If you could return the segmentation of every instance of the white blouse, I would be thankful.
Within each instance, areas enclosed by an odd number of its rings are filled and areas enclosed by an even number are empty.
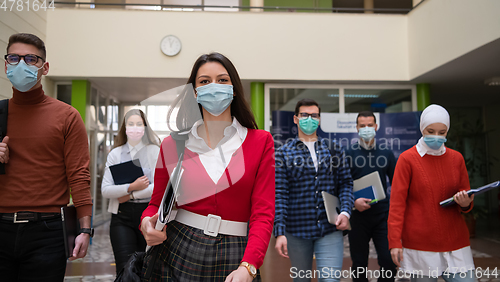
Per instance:
[[[197,128],[203,124],[203,120],[197,121],[189,132],[189,137],[186,143],[186,147],[193,152],[198,154],[201,162],[203,165],[206,171],[214,183],[218,182],[231,160],[232,156],[241,145],[245,139],[248,132],[248,129],[239,123],[236,118],[233,118],[232,124],[226,127],[224,131],[224,136],[215,149],[211,149],[206,143],[198,134]]]
[[[139,191],[132,191],[134,199],[139,199],[135,202],[148,202],[152,194],[154,185],[154,176],[156,164],[160,149],[159,146],[153,145],[149,145],[145,146],[142,142],[134,147],[128,143],[122,146],[113,149],[108,155],[101,188],[102,195],[106,198],[110,198],[108,209],[108,211],[114,214],[118,213],[119,202],[118,198],[131,194],[128,191],[130,184],[115,185],[112,175],[109,168],[111,166],[121,163],[122,150],[127,145],[129,150],[131,159],[133,159],[137,153],[143,148],[146,147],[147,153],[148,165],[150,172],[148,176],[150,183],[147,188]]]
[[[462,273],[474,269],[474,265],[472,253],[470,246],[468,246],[460,249],[448,252],[432,252],[403,248],[403,259],[401,262],[401,269],[407,273],[417,273],[417,271],[423,271],[423,276],[441,276],[446,271],[449,273]]]

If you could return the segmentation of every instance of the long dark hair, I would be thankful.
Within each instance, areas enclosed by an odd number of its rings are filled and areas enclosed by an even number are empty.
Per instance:
[[[145,127],[145,133],[142,138],[142,142],[146,145],[153,144],[159,146],[160,142],[159,138],[153,131],[149,125],[145,116],[142,110],[136,109],[131,109],[126,113],[119,131],[117,137],[116,135],[113,148],[119,147],[127,143],[126,127],[126,123],[130,116],[137,115],[141,117]]]
[[[207,62],[219,62],[228,72],[233,86],[233,90],[235,95],[230,107],[231,107],[231,113],[238,121],[244,127],[252,129],[257,129],[258,127],[253,114],[245,98],[241,80],[235,67],[229,59],[220,53],[213,52],[209,54],[204,54],[197,59],[193,67],[187,83],[191,83],[194,87],[196,84],[196,78],[199,68]],[[201,104],[199,106],[200,110],[203,116]]]

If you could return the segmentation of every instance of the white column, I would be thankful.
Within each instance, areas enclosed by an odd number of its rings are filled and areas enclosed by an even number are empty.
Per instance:
[[[250,0],[250,6],[255,7],[263,7],[264,5],[264,0]],[[251,8],[250,11],[255,12],[262,12],[263,10],[264,9]]]
[[[364,9],[373,9],[374,7],[374,0],[364,0]],[[365,13],[375,13],[372,11],[365,11]]]

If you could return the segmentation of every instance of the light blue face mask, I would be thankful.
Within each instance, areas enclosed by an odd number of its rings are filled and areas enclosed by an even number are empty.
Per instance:
[[[22,59],[17,65],[13,65],[7,64],[7,77],[11,82],[14,87],[21,92],[26,92],[32,88],[38,81],[38,72],[43,66],[40,69],[33,65],[27,65]]]
[[[375,137],[376,133],[375,128],[373,127],[362,127],[361,129],[360,127],[358,134],[365,142],[369,142]]]
[[[428,147],[434,150],[437,150],[441,148],[441,147],[447,140],[444,136],[432,135],[426,135],[428,136],[424,136],[424,141]]]
[[[314,133],[317,129],[319,124],[319,120],[315,119],[314,119],[310,116],[306,118],[299,118],[299,126],[303,133],[307,135],[310,135]]]
[[[197,94],[197,102],[206,110],[211,114],[215,116],[218,116],[224,112],[228,108],[231,103],[233,99],[233,85],[222,84],[212,83],[207,85],[196,88]]]

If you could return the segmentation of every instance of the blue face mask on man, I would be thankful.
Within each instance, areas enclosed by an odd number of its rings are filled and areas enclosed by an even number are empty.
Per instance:
[[[307,135],[310,135],[314,133],[317,129],[319,124],[319,120],[311,117],[310,115],[309,117],[305,118],[299,118],[299,126],[303,133]]]
[[[21,92],[26,92],[32,88],[38,81],[38,71],[44,66],[38,68],[34,65],[27,65],[24,60],[20,60],[16,65],[7,64],[7,77],[11,82],[14,88],[15,88]]]
[[[358,134],[364,141],[368,143],[369,142],[375,137],[376,133],[375,128],[373,127],[362,127],[361,129],[360,127]]]
[[[444,136],[434,135],[427,135],[425,136],[424,137],[424,141],[429,148],[435,150],[437,150],[441,148],[441,147],[447,140]]]
[[[218,116],[224,112],[228,108],[231,103],[233,99],[233,85],[212,83],[207,85],[196,88],[197,94],[197,102],[202,105],[202,107],[214,116]]]

